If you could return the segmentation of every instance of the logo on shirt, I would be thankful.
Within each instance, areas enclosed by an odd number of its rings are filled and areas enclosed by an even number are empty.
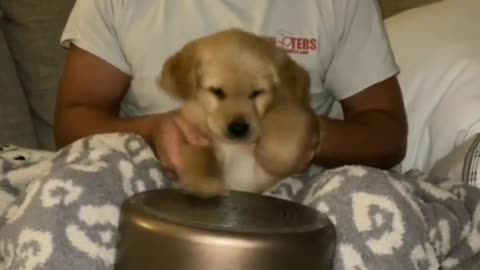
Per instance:
[[[265,38],[270,42],[281,48],[286,50],[289,54],[301,54],[305,55],[317,52],[319,45],[318,38],[304,37],[296,35],[284,30],[280,30],[277,35],[273,36],[266,36]]]

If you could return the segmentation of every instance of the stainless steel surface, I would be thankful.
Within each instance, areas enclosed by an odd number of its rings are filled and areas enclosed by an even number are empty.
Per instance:
[[[335,245],[335,229],[326,217],[315,210],[302,205],[270,197],[240,192],[233,192],[228,196],[218,199],[198,199],[185,194],[178,190],[165,189],[145,192],[135,195],[123,204],[119,229],[119,238],[115,270],[224,270],[316,270],[332,268]]]

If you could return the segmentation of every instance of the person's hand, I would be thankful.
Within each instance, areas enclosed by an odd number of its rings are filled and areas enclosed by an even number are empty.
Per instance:
[[[184,118],[179,111],[173,111],[158,115],[154,122],[155,127],[153,128],[152,139],[153,148],[160,162],[163,171],[169,179],[177,180],[178,172],[183,169],[184,163],[182,155],[182,147],[186,144],[205,146],[209,146],[209,139],[203,132]]]
[[[287,177],[291,175],[304,172],[312,162],[316,154],[319,141],[319,128],[317,118],[313,112],[297,111],[280,111],[269,117],[263,127],[262,135],[257,143],[256,150],[256,158],[267,172],[278,177]]]
[[[304,127],[306,128],[298,132],[304,132],[305,140],[303,146],[300,151],[304,154],[299,155],[294,165],[293,169],[293,173],[303,173],[311,165],[314,158],[317,152],[319,141],[319,129],[318,122],[315,116],[311,115],[313,116],[309,118],[309,124]]]

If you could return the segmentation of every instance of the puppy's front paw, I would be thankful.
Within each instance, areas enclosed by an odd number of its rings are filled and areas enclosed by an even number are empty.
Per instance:
[[[180,174],[180,183],[184,190],[188,193],[199,197],[206,198],[222,196],[226,192],[225,182],[220,178],[221,171],[213,151],[208,147],[202,147],[190,145],[183,148],[183,155],[185,164],[184,170]]]
[[[268,171],[273,174],[280,177],[286,177],[297,172],[299,166],[299,162],[303,161],[308,153],[309,149],[308,145],[311,137],[316,136],[313,131],[312,123],[313,115],[308,111],[301,108],[289,107],[291,108],[277,108],[271,111],[262,124],[262,134],[257,146],[257,156]]]
[[[185,192],[192,195],[202,198],[209,198],[222,196],[226,194],[226,189],[224,181],[216,178],[192,179],[185,178],[187,179],[181,179],[181,185]]]

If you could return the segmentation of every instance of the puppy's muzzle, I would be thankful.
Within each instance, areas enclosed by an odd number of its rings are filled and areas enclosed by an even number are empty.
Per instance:
[[[236,119],[229,124],[227,129],[228,131],[228,136],[232,139],[245,139],[249,137],[250,131],[251,129],[249,124],[243,119]]]

